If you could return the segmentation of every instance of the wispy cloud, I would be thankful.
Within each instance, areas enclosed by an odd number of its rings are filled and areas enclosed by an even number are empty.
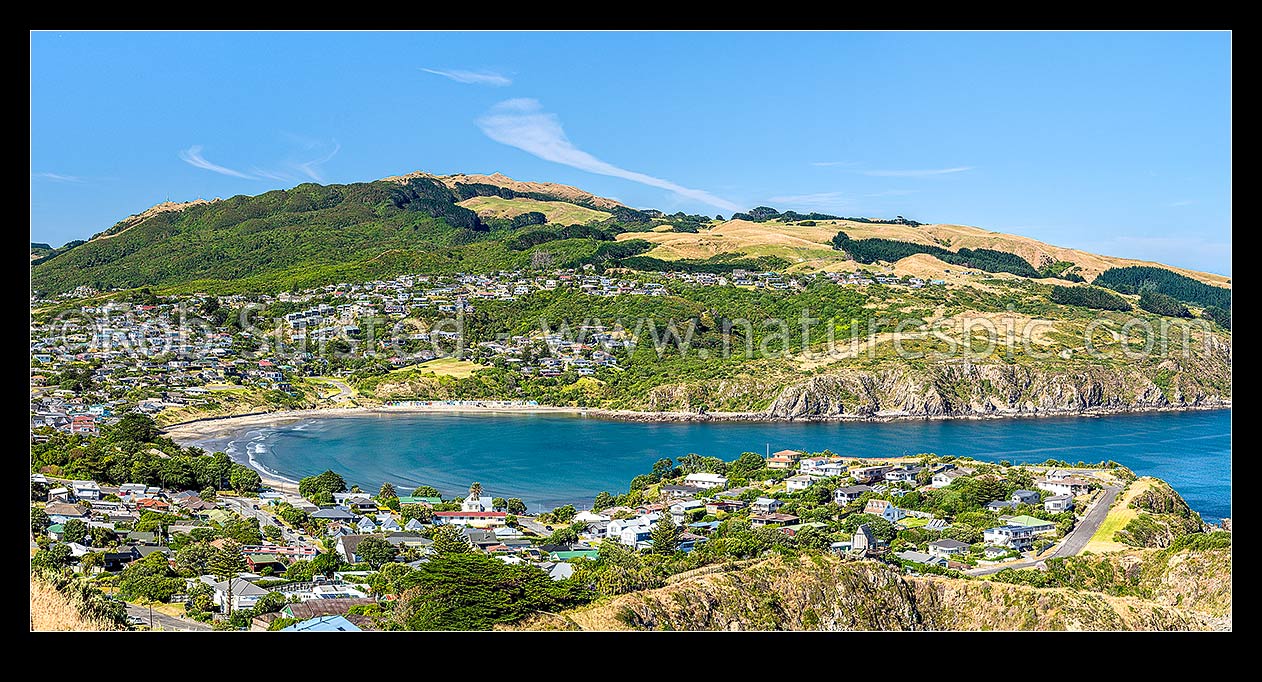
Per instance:
[[[675,194],[730,211],[741,210],[737,204],[699,189],[688,188],[671,181],[624,169],[599,159],[576,147],[567,137],[557,115],[545,112],[536,99],[518,98],[503,101],[497,104],[485,115],[477,119],[476,124],[491,139],[527,152],[542,159],[593,173],[621,178],[642,184],[666,190]]]
[[[502,74],[491,71],[449,70],[426,68],[419,69],[424,72],[444,77],[460,83],[502,87],[511,85],[513,81]]]
[[[296,170],[317,182],[324,182],[324,178],[321,171],[320,166],[329,161],[340,151],[340,144],[334,141],[334,147],[328,154],[313,160],[293,164]]]
[[[818,208],[835,209],[851,207],[854,203],[853,198],[840,192],[823,192],[793,195],[782,195],[770,197],[768,201],[777,204],[787,205],[790,209],[795,208]]]
[[[289,135],[291,139],[296,141],[310,153],[319,147],[333,145],[331,150],[315,158],[295,161],[291,160],[277,165],[289,170],[273,168],[251,167],[249,172],[226,167],[212,162],[205,158],[202,145],[195,145],[178,153],[181,159],[192,166],[228,176],[252,180],[292,181],[304,178],[323,183],[325,179],[321,166],[336,156],[341,147],[336,141],[326,142]]]
[[[84,182],[84,178],[77,176],[51,172],[39,172],[31,174],[32,178],[61,183],[80,183]]]
[[[954,167],[935,169],[891,170],[872,170],[860,171],[865,175],[877,177],[925,177],[966,172],[974,169],[974,166],[958,166]]]
[[[849,194],[838,191],[832,191],[791,195],[782,195],[770,197],[766,200],[779,208],[792,209],[803,209],[842,210],[865,206],[871,208],[869,200],[887,197],[904,196],[916,193],[916,190],[893,189],[857,194]]]
[[[189,165],[206,170],[224,175],[246,179],[258,179],[256,176],[213,163],[205,158],[202,154],[203,145],[193,145],[187,149],[179,152],[179,157]]]
[[[858,162],[850,161],[816,161],[809,164],[818,167],[850,167],[858,165]]]

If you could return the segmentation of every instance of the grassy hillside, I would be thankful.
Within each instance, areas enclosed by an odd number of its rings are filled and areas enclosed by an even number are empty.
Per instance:
[[[47,251],[33,247],[32,287],[50,296],[85,286],[100,290],[146,286],[173,292],[205,291],[220,293],[293,289],[414,272],[484,272],[520,268],[543,261],[555,268],[587,264],[614,265],[651,247],[646,256],[627,259],[628,267],[649,270],[677,267],[717,272],[742,267],[800,272],[875,269],[960,283],[964,266],[945,264],[942,259],[967,263],[974,259],[954,253],[986,254],[988,260],[1007,257],[1020,266],[996,274],[999,279],[1032,274],[1091,278],[1129,266],[1153,266],[1218,288],[1228,285],[1225,277],[1056,247],[1027,238],[963,226],[854,219],[711,221],[704,217],[636,210],[570,186],[517,181],[498,174],[436,176],[419,172],[372,182],[324,186],[310,183],[257,195],[179,203],[167,202],[128,217],[90,239]],[[834,238],[842,230],[856,244],[874,245],[873,238],[919,245],[931,253],[915,253],[890,264],[862,265],[834,246]],[[542,213],[550,225],[599,224],[602,232],[571,237],[557,232],[546,240],[520,241],[512,218],[530,212]],[[1162,282],[1165,291],[1195,293],[1189,302],[1225,300],[1188,287],[1181,277]],[[533,257],[541,249],[548,258]],[[617,245],[604,241],[616,235]]]
[[[869,561],[844,561],[827,557],[776,558],[732,571],[702,575],[656,589],[635,592],[557,615],[540,616],[523,624],[524,629],[615,630],[953,630],[1203,630],[1230,627],[1230,619],[1157,600],[1062,588],[1044,588],[940,577],[906,577],[885,565]],[[1229,562],[1226,571],[1204,576],[1230,599]]]
[[[1073,263],[1088,281],[1108,269],[1130,266],[1158,266],[1215,286],[1228,286],[1228,278],[1220,275],[1192,271],[1139,260],[1094,254],[1074,249],[1054,246],[1030,238],[993,232],[970,226],[938,224],[915,226],[891,223],[870,223],[842,220],[811,221],[813,225],[767,221],[730,220],[696,233],[667,232],[635,235],[657,245],[647,255],[668,260],[706,258],[726,254],[768,255],[786,258],[797,271],[826,270],[853,270],[862,266],[832,247],[831,239],[842,230],[853,240],[881,238],[935,246],[955,251],[965,248],[1005,251],[1021,257],[1037,268],[1049,263],[1064,262]],[[895,274],[920,274],[894,267]]]
[[[457,203],[459,197],[437,178],[421,175],[401,179],[342,185],[305,184],[291,189],[214,201],[161,205],[126,219],[85,243],[73,244],[34,262],[31,286],[44,294],[58,294],[84,285],[101,290],[147,286],[169,291],[278,291],[346,281],[360,281],[407,272],[491,271],[527,267],[535,250],[546,250],[556,267],[569,267],[610,258],[610,250],[626,254],[641,250],[594,239],[556,239],[524,248],[508,243],[516,234],[508,220],[481,217]],[[594,217],[601,212],[567,204],[558,213]]]
[[[567,224],[583,224],[605,220],[611,217],[610,213],[591,209],[560,201],[546,201],[524,198],[507,199],[496,196],[480,196],[461,201],[458,205],[469,209],[484,217],[512,218],[521,214],[534,211],[545,215],[549,223]]]

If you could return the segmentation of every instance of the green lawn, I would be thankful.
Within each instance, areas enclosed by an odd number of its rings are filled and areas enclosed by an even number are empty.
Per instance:
[[[1084,550],[1099,553],[1127,549],[1126,545],[1113,540],[1114,534],[1125,527],[1132,520],[1138,516],[1138,512],[1130,506],[1130,502],[1139,494],[1149,488],[1151,484],[1151,479],[1141,478],[1133,482],[1119,497],[1117,502],[1109,511],[1105,519],[1091,538]]]

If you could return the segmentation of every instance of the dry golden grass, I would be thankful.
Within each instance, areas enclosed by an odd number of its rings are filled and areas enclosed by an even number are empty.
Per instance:
[[[119,630],[113,624],[97,620],[84,618],[79,612],[60,592],[43,582],[32,578],[30,582],[31,616],[30,623],[32,631],[90,631]]]
[[[618,239],[644,239],[657,245],[647,255],[664,259],[703,259],[726,253],[742,253],[749,256],[774,255],[788,259],[799,270],[849,270],[860,266],[831,248],[831,239],[839,231],[845,231],[852,239],[883,238],[937,246],[954,250],[962,248],[989,248],[1013,253],[1024,258],[1037,268],[1045,258],[1076,263],[1087,280],[1112,267],[1141,266],[1160,266],[1213,285],[1228,286],[1229,277],[1189,270],[1147,261],[1102,255],[1048,244],[1026,237],[989,231],[971,226],[938,224],[913,227],[905,225],[860,223],[845,221],[819,221],[813,228],[772,222],[761,223],[733,220],[696,233],[625,233]],[[896,264],[895,274],[942,278],[941,270],[958,270],[929,256],[914,256]]]
[[[525,198],[506,199],[497,196],[475,197],[460,202],[457,204],[485,217],[511,218],[521,214],[533,211],[544,214],[550,223],[567,224],[585,224],[590,222],[603,220],[610,217],[610,213],[590,209],[560,201],[543,201]]]

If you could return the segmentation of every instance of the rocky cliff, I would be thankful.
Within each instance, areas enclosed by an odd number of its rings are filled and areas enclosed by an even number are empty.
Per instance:
[[[709,574],[648,591],[624,595],[598,605],[558,615],[542,616],[521,625],[527,629],[648,630],[1201,630],[1230,628],[1229,620],[1151,600],[1064,589],[1048,589],[983,581],[932,577],[908,577],[883,564],[869,561],[844,561],[823,556],[789,560],[774,559],[726,573]]]
[[[875,371],[845,370],[819,375],[785,387],[765,411],[774,418],[799,419],[840,417],[917,416],[933,417],[956,416],[1038,415],[1182,408],[1224,407],[1230,405],[1230,363],[1223,362],[1193,367],[1153,371],[1142,368],[1103,366],[1046,370],[1019,365],[995,364],[938,364],[916,369],[903,366]]]

